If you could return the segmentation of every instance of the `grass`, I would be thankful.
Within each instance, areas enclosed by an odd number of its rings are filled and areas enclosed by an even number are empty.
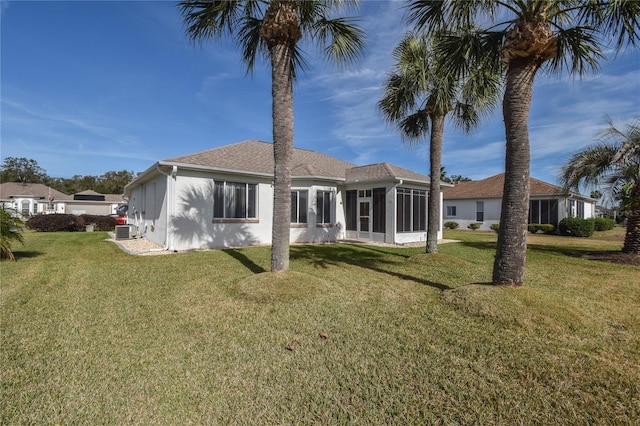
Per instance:
[[[623,233],[615,229],[584,239],[542,235],[530,236],[525,288],[512,289],[489,286],[496,236],[491,232],[450,231],[444,237],[463,241],[440,246],[440,253],[426,256],[421,248],[391,248],[345,245],[291,246],[291,272],[282,274],[259,273],[270,266],[268,247],[137,257],[122,252],[101,233],[26,233],[25,247],[16,252],[17,262],[1,262],[1,424],[317,424],[638,424],[640,420],[640,268],[592,261],[583,255],[594,250],[620,250]]]

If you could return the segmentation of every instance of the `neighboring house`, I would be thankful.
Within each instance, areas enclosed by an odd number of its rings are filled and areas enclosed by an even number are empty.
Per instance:
[[[85,191],[72,195],[68,195],[42,184],[12,182],[0,183],[0,200],[6,207],[14,209],[26,217],[38,214],[77,214],[109,215],[115,213],[115,209],[124,202],[122,195],[114,194],[99,194],[94,191]]]
[[[480,229],[489,230],[491,224],[498,224],[500,220],[502,199],[504,183],[504,173],[477,181],[461,182],[452,187],[444,190],[443,216],[445,222],[452,221],[457,222],[461,229],[466,229],[470,223],[480,223]],[[530,177],[530,194],[529,223],[542,224],[552,224],[557,227],[562,218],[571,217],[590,218],[595,217],[595,206],[597,200],[575,193],[567,193],[562,188]]]
[[[86,190],[79,193],[73,194],[70,199],[66,203],[66,209],[67,213],[78,215],[84,214],[97,215],[109,215],[116,214],[117,207],[125,203],[122,194],[101,194],[91,190]]]
[[[138,233],[170,250],[185,250],[271,244],[273,205],[273,147],[271,143],[250,140],[238,143],[157,162],[124,187],[129,204],[129,223],[137,226]],[[351,239],[401,244],[426,240],[426,213],[429,177],[386,163],[358,166],[318,152],[294,148],[291,191],[291,242],[308,243]]]

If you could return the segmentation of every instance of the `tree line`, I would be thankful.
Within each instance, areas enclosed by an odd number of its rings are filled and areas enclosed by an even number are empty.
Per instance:
[[[92,190],[102,194],[122,194],[124,190],[125,185],[132,181],[135,176],[134,172],[125,170],[117,171],[109,171],[99,176],[83,175],[75,175],[70,178],[50,177],[42,167],[35,160],[22,157],[8,157],[3,160],[2,167],[0,173],[0,183],[11,182],[17,182],[43,184],[66,194],[72,194],[81,192],[87,190]]]

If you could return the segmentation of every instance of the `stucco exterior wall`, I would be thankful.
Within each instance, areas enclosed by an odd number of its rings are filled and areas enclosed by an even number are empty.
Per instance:
[[[490,230],[491,224],[498,224],[500,220],[501,210],[501,199],[458,199],[456,200],[443,200],[443,223],[450,222],[455,222],[459,224],[459,229],[467,229],[471,223],[480,223],[480,230]],[[483,201],[484,205],[484,219],[481,223],[477,221],[477,201]],[[451,216],[447,215],[447,207],[456,206],[456,216]]]

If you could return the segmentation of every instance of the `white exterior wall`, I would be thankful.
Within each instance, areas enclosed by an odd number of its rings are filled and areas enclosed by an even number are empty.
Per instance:
[[[22,215],[23,204],[28,204],[28,215],[25,217],[36,214],[51,214],[56,213],[61,214],[65,214],[65,206],[64,202],[58,201],[53,201],[53,210],[47,210],[49,202],[39,198],[35,199],[33,198],[24,197],[20,198],[14,198],[10,201],[3,202],[6,208],[13,209]]]
[[[443,205],[443,223],[452,221],[459,224],[459,229],[467,229],[471,223],[481,223],[480,230],[490,230],[491,224],[499,224],[501,212],[501,199],[458,199],[454,200],[444,200]],[[476,221],[477,206],[476,201],[484,201],[484,218],[483,222]],[[447,216],[447,206],[456,206],[456,216]]]
[[[309,190],[307,218],[307,224],[293,225],[290,230],[290,243],[308,243],[331,242],[336,241],[338,234],[343,232],[345,225],[344,211],[342,199],[343,197],[343,191],[338,191],[335,185],[315,183],[311,181],[294,181],[292,184],[292,190]],[[318,191],[328,191],[332,193],[331,225],[326,225],[316,224],[316,214],[317,210],[316,201],[316,195]],[[271,244],[271,233],[269,233],[269,239],[268,244]],[[268,219],[270,224],[272,219],[271,215]]]

